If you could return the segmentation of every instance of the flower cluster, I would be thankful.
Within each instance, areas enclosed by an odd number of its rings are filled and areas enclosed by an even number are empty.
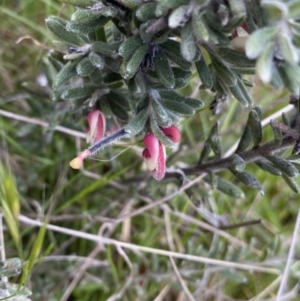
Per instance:
[[[102,140],[106,129],[106,120],[104,114],[98,110],[92,110],[87,117],[88,124],[87,135],[87,142],[91,142],[92,146],[83,152],[70,162],[70,166],[75,169],[79,169],[82,167],[84,159],[90,156],[98,150],[104,146],[120,138],[124,134],[122,130],[118,131]],[[160,180],[164,178],[166,170],[166,152],[164,144],[151,132],[144,136],[143,142],[146,148],[143,151],[142,155],[147,166],[156,180]],[[174,143],[180,142],[180,132],[176,126],[173,125],[166,128],[161,128],[161,131]],[[107,144],[105,141],[106,138]]]

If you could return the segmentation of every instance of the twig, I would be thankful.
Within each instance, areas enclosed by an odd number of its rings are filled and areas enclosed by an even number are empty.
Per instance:
[[[172,232],[171,225],[170,221],[169,210],[167,210],[168,205],[164,205],[163,207],[164,213],[165,223],[167,240],[168,242],[169,247],[173,252],[175,249],[175,247]],[[173,267],[173,269],[177,278],[181,285],[184,292],[190,301],[196,301],[186,284],[182,277],[172,256],[169,257],[169,258]]]
[[[281,301],[282,299],[282,295],[284,294],[289,276],[290,268],[293,260],[296,247],[298,240],[298,236],[300,228],[300,210],[299,208],[293,235],[291,242],[290,248],[285,267],[282,277],[282,280],[277,294],[276,301]]]
[[[0,217],[0,259],[1,261],[5,261],[6,259],[5,248],[3,232],[3,215],[1,212]],[[1,279],[3,282],[7,282],[8,280],[8,278],[6,277],[1,277]]]
[[[271,120],[274,119],[281,117],[282,113],[285,113],[289,112],[295,108],[295,106],[293,105],[288,105],[286,106],[280,110],[275,112],[275,113],[264,119],[261,123],[262,127],[263,127],[270,123]],[[239,143],[239,139],[224,155],[224,157],[228,157],[232,155],[235,151]]]
[[[121,216],[117,219],[114,221],[117,223],[124,220],[124,219],[135,216],[153,208],[157,206],[166,202],[179,194],[187,189],[191,187],[201,180],[204,176],[205,175],[201,175],[184,185],[176,191],[175,192],[168,195],[157,201],[140,208],[136,210],[129,214]]]
[[[255,271],[259,272],[275,274],[279,274],[281,270],[274,268],[270,268],[262,266],[252,263],[253,264],[248,264],[219,260],[211,258],[204,257],[187,254],[183,254],[176,252],[142,246],[130,243],[123,242],[105,237],[97,235],[65,228],[50,224],[45,224],[40,221],[30,219],[23,215],[19,215],[20,222],[33,226],[39,226],[37,227],[45,226],[47,229],[61,233],[65,233],[65,234],[104,244],[109,245],[119,246],[127,249],[165,256],[171,256],[177,258],[203,263],[224,267],[240,269],[250,271]]]
[[[260,146],[238,154],[245,162],[253,162],[264,157],[264,155],[269,155],[276,151],[282,150],[294,145],[295,141],[292,137],[287,137],[282,140],[282,145],[277,145],[275,141],[268,142]],[[193,167],[182,168],[182,171],[187,175],[195,175],[210,171],[218,171],[222,170],[227,169],[231,166],[232,162],[232,157],[227,157],[216,161],[210,161],[199,165],[191,166]],[[165,176],[168,177],[175,177],[171,172]]]

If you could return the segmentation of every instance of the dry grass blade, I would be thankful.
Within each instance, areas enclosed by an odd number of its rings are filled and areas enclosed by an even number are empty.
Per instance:
[[[160,249],[153,248],[127,243],[112,239],[96,235],[78,231],[65,228],[49,224],[45,224],[39,221],[33,220],[21,215],[19,217],[20,222],[28,225],[41,227],[44,226],[48,229],[53,231],[58,232],[92,241],[106,245],[113,245],[132,250],[145,252],[165,256],[171,256],[177,258],[203,263],[224,267],[240,269],[250,271],[263,272],[261,273],[279,274],[279,269],[266,267],[261,263],[252,263],[252,264],[233,262],[192,255],[188,254],[183,254]]]

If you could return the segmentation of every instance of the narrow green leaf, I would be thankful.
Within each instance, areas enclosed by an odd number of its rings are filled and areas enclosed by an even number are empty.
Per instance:
[[[235,177],[247,186],[257,189],[263,196],[264,194],[263,190],[260,184],[254,176],[249,173],[245,171],[241,172],[233,170],[235,169],[230,169],[230,170]]]
[[[282,176],[284,180],[292,190],[293,191],[296,193],[300,193],[300,187],[297,181],[292,177],[286,176],[288,175],[283,174]]]
[[[219,46],[215,48],[215,49],[218,54],[222,59],[231,64],[239,67],[252,68],[254,67],[255,63],[255,61],[250,59],[244,54],[233,49],[223,46]]]
[[[235,154],[232,156],[231,167],[232,168],[237,171],[243,171],[245,168],[246,164],[244,160],[239,155]]]
[[[272,163],[266,160],[261,159],[256,161],[255,160],[255,164],[261,168],[263,170],[268,172],[273,175],[277,176],[281,176],[282,174],[280,170],[275,167]]]
[[[116,51],[116,47],[113,46],[101,41],[98,41],[91,44],[91,51],[92,51],[103,54],[108,55],[114,54]]]
[[[243,198],[245,197],[244,192],[231,182],[228,181],[218,176],[216,176],[217,182],[216,189],[229,196],[235,198]]]
[[[169,148],[173,148],[175,145],[161,130],[158,125],[156,120],[151,116],[150,122],[150,126],[152,131],[157,138],[167,147]]]
[[[105,63],[101,55],[100,55],[95,52],[90,52],[89,57],[89,59],[94,67],[101,69],[103,69],[105,64]]]
[[[119,46],[119,51],[118,49],[119,54],[125,58],[127,60],[131,57],[136,50],[144,43],[138,34],[127,39]]]
[[[173,71],[169,64],[168,59],[164,52],[163,51],[159,49],[154,58],[155,70],[157,73],[164,86],[168,88],[173,88],[175,84],[175,80]]]
[[[207,28],[206,24],[203,17],[202,18],[202,13],[198,12],[200,11],[196,9],[193,10],[192,19],[192,26],[194,35],[198,41],[205,40],[203,41],[208,41],[209,39],[209,32]]]
[[[197,71],[202,82],[205,87],[205,88],[210,89],[212,88],[213,84],[211,73],[204,59],[203,54],[200,59],[201,60],[196,61],[195,64]]]
[[[217,121],[212,128],[210,132],[210,134],[207,140],[211,147],[215,155],[215,159],[217,160],[220,159],[222,154],[220,141],[219,139],[219,135],[218,130],[219,132],[219,125]]]
[[[158,46],[163,49],[168,57],[168,58],[174,62],[180,67],[184,70],[190,70],[192,67],[192,63],[183,58],[182,53],[181,55],[180,43],[176,41],[168,39],[168,40]]]
[[[271,81],[273,68],[273,56],[275,49],[275,42],[271,41],[265,47],[262,51],[261,54],[258,59],[256,65],[256,70],[257,74],[264,83],[268,83]]]
[[[92,63],[89,58],[90,57],[84,57],[76,66],[76,70],[77,74],[81,76],[82,77],[86,77],[90,75],[95,69],[96,68]]]
[[[64,84],[71,78],[77,74],[76,69],[77,64],[81,61],[80,60],[79,58],[78,60],[70,61],[63,67],[57,75],[53,83],[53,88],[58,88]]]
[[[139,7],[136,11],[136,15],[138,19],[144,22],[149,20],[151,19],[155,19],[156,17],[155,12],[157,4],[156,2],[149,2],[141,5]]]
[[[144,128],[149,116],[149,111],[148,107],[140,111],[125,127],[126,132],[127,132],[132,135],[136,135],[141,132]]]
[[[187,12],[188,12],[189,5],[182,5],[184,6],[180,6],[174,10],[173,11],[170,15],[168,19],[168,24],[170,28],[175,28],[180,26],[184,26],[187,21],[188,21],[189,15]]]
[[[282,30],[278,36],[278,43],[281,53],[286,61],[293,65],[293,64],[297,64],[299,61],[299,56],[298,49],[293,45],[292,41],[292,37],[291,33]]]
[[[170,110],[183,116],[191,116],[195,114],[195,110],[191,107],[190,106],[183,103],[178,102],[166,99],[162,99],[161,102],[161,103],[165,109]]]
[[[126,79],[129,79],[134,76],[140,65],[144,59],[149,47],[149,44],[147,43],[138,48],[134,53],[126,65],[126,70],[127,74]]]
[[[101,11],[95,10],[77,10],[76,12],[72,14],[71,19],[71,21],[78,23],[76,24],[80,24],[84,25],[96,22],[102,16]]]
[[[279,28],[277,27],[264,27],[264,28],[256,30],[255,32],[251,34],[246,43],[246,54],[248,58],[253,59],[257,58],[261,53],[265,47],[265,46],[268,42],[273,40],[279,32]]]
[[[50,16],[45,20],[48,28],[50,30],[58,37],[65,41],[75,45],[82,45],[83,43],[82,39],[77,35],[73,33],[68,31],[66,28],[66,24],[67,24],[65,20],[60,18],[56,16]]]
[[[207,141],[205,141],[204,146],[201,153],[198,163],[199,165],[203,163],[208,157],[211,151],[211,146],[209,142]]]
[[[194,35],[193,34],[192,27],[192,23],[190,20],[181,30],[181,41],[180,46],[182,55],[185,60],[189,61],[193,61],[196,56],[197,51],[197,47]]]
[[[258,146],[261,142],[262,138],[262,130],[261,121],[259,116],[255,110],[251,110],[249,114],[248,122],[247,123],[251,131],[254,147]]]
[[[76,99],[88,97],[95,91],[96,87],[93,85],[86,85],[82,86],[65,90],[61,96],[61,98],[65,100],[68,99]]]
[[[281,172],[289,177],[293,177],[297,176],[299,172],[298,171],[296,167],[286,159],[278,156],[272,155],[266,155],[268,156],[264,156],[264,157],[276,166]]]

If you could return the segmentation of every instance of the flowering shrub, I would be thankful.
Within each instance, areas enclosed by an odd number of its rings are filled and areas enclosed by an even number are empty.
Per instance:
[[[222,160],[221,144],[218,135],[218,123],[213,124],[198,163],[180,171],[187,175],[202,172],[213,172],[227,168],[242,182],[263,192],[256,178],[244,170],[247,161],[255,161],[259,167],[269,172],[282,175],[293,190],[300,191],[293,178],[299,171],[289,160],[273,154],[275,150],[280,150],[294,144],[294,154],[299,153],[299,134],[290,127],[291,122],[271,124],[277,141],[276,148],[268,144],[262,147],[262,109],[258,106],[253,107],[254,102],[247,86],[254,86],[249,75],[255,74],[265,83],[278,88],[287,88],[298,100],[300,80],[299,56],[300,34],[298,18],[299,5],[297,1],[280,2],[276,1],[198,0],[161,0],[155,1],[109,0],[105,2],[89,0],[60,0],[76,6],[76,10],[68,21],[54,15],[46,19],[47,27],[61,40],[53,41],[53,47],[48,60],[56,74],[52,79],[53,99],[57,101],[62,100],[69,104],[70,114],[88,116],[89,124],[87,138],[92,144],[69,164],[74,168],[81,168],[84,159],[120,139],[135,137],[143,140],[145,147],[142,156],[154,178],[158,180],[163,179],[166,173],[166,148],[172,148],[179,140],[180,134],[177,127],[181,120],[209,107],[214,115],[221,113],[220,105],[227,102],[238,101],[243,108],[250,107],[248,122],[234,155]],[[199,88],[208,92],[214,100],[208,106],[196,95],[195,99],[184,95],[184,89],[195,74],[198,78]],[[231,185],[215,185],[213,177],[205,179],[213,186],[232,196],[242,195],[234,192]],[[105,135],[106,118],[117,125],[120,121],[124,126],[109,135]],[[249,150],[252,142],[254,148]]]

